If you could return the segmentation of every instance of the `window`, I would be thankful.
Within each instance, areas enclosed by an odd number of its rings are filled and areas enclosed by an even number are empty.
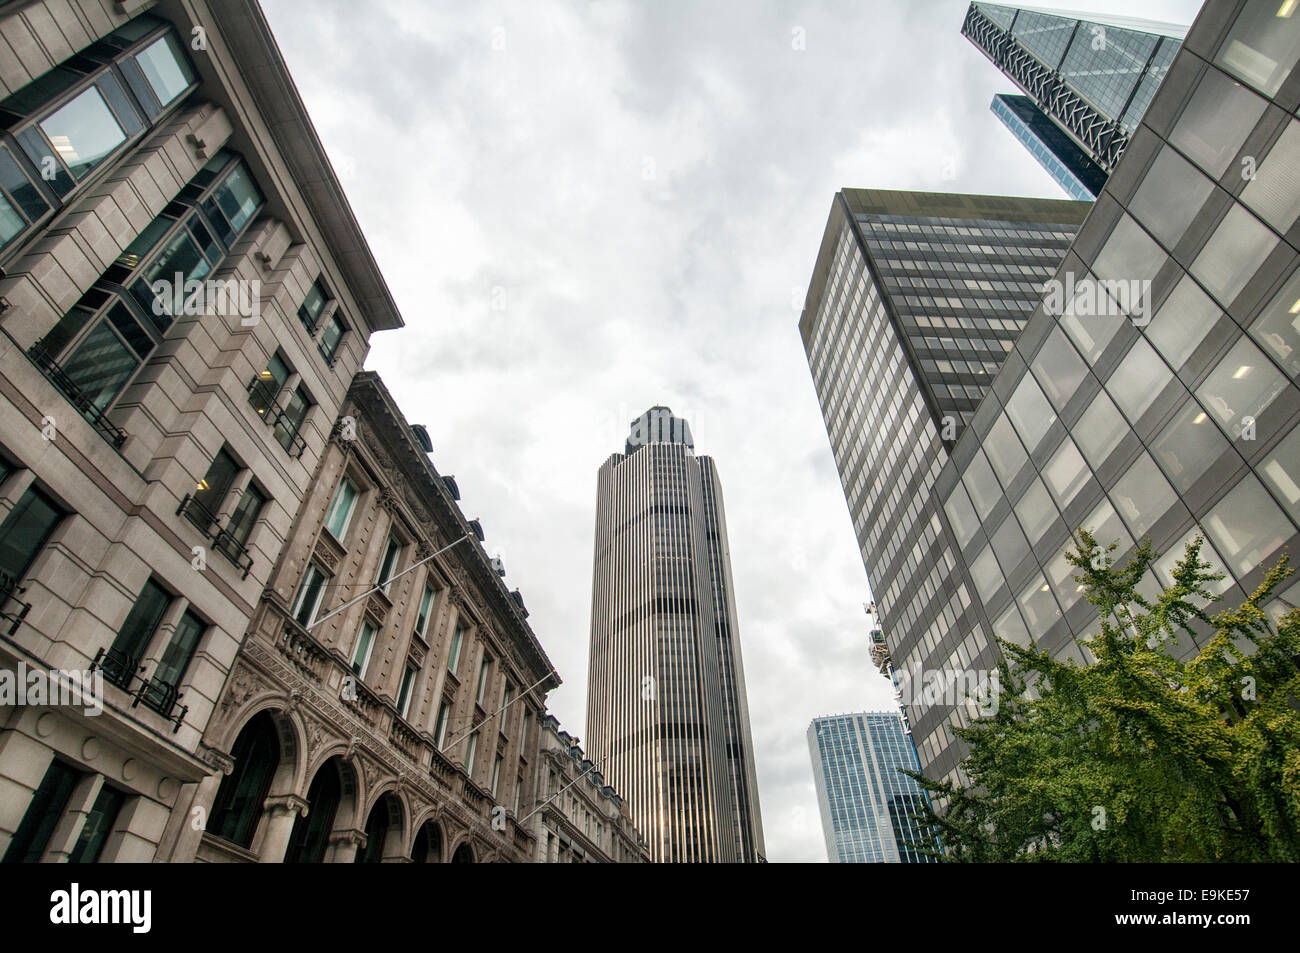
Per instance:
[[[1189,269],[1222,305],[1229,306],[1278,244],[1277,236],[1241,205],[1234,204],[1229,209]]]
[[[231,773],[222,778],[209,817],[208,830],[212,835],[246,848],[251,845],[274,774],[279,765],[279,743],[271,716],[264,711],[253,717],[240,733],[231,750],[234,767]]]
[[[1248,473],[1208,514],[1203,524],[1216,548],[1237,576],[1242,577],[1261,564],[1281,546],[1294,531],[1290,523],[1256,478]]]
[[[353,653],[351,663],[353,674],[359,678],[364,679],[368,665],[373,649],[376,632],[375,626],[370,621],[365,621],[362,625]]]
[[[1073,442],[1067,436],[1043,470],[1043,478],[1060,508],[1064,510],[1088,481],[1090,473],[1081,455]]]
[[[1293,429],[1265,458],[1259,466],[1259,474],[1293,519],[1300,521],[1300,429]]]
[[[327,363],[332,366],[334,360],[338,352],[341,341],[348,327],[336,311],[326,322],[318,342],[318,350]]]
[[[1016,520],[1009,515],[992,535],[991,543],[1000,563],[1010,573],[1028,553],[1028,543]]]
[[[485,655],[481,662],[479,672],[476,693],[476,702],[482,704],[485,697],[489,670],[491,665],[491,659]]]
[[[1249,181],[1239,199],[1281,233],[1288,232],[1300,214],[1300,184],[1296,180],[1296,170],[1300,168],[1300,122],[1291,120],[1256,170],[1255,177]]]
[[[503,760],[502,756],[498,754],[494,760],[491,778],[490,790],[493,797],[497,797],[501,769]]]
[[[1030,633],[1037,637],[1046,633],[1061,615],[1061,611],[1043,575],[1039,573],[1021,592],[1017,600]]]
[[[984,442],[984,450],[1004,487],[1008,486],[1027,460],[1027,456],[1006,414],[1001,414],[991,428]]]
[[[1058,514],[1041,479],[1036,478],[1015,503],[1014,511],[1031,545],[1036,545],[1046,531],[1058,519]]]
[[[79,771],[56,759],[51,762],[33,795],[18,827],[10,841],[3,858],[3,863],[36,863],[41,861],[56,826],[63,817],[73,790],[83,775]]]
[[[175,36],[170,32],[154,41],[134,57],[136,62],[160,108],[165,107],[177,99],[196,80],[187,58],[180,52]],[[128,81],[132,78],[128,72]]]
[[[50,210],[50,204],[33,183],[33,173],[24,170],[14,158],[7,147],[0,145],[0,250],[26,230],[30,225],[44,217]]]
[[[397,704],[400,716],[405,720],[408,715],[413,694],[412,690],[418,670],[416,666],[408,662],[404,669],[398,693]]]
[[[239,501],[230,519],[222,544],[228,543],[235,551],[242,550],[248,540],[260,514],[267,501],[267,497],[255,485],[249,484],[241,495]]]
[[[990,465],[982,451],[977,451],[963,477],[963,481],[972,501],[981,520],[986,519],[1001,497],[1001,490]]]
[[[1085,585],[1074,578],[1079,572],[1067,559],[1066,552],[1074,549],[1072,541],[1068,546],[1054,557],[1046,566],[1046,575],[1062,609],[1067,611],[1084,596]]]
[[[1103,500],[1082,523],[1082,528],[1089,531],[1101,550],[1106,550],[1112,543],[1117,544],[1115,550],[1110,554],[1112,558],[1122,557],[1133,544],[1133,540],[1119,518],[1114,508],[1108,500]]]
[[[334,538],[341,541],[345,535],[353,510],[357,495],[356,486],[345,476],[341,482],[336,492],[326,519],[326,528]]]
[[[175,701],[175,692],[191,662],[206,626],[193,612],[187,610],[182,616],[174,634],[151,678],[151,691],[146,694],[146,701],[153,700],[156,708],[166,708],[169,713],[171,704]]]
[[[1167,144],[1148,170],[1130,205],[1131,212],[1168,248],[1174,248],[1214,189],[1213,183]]]
[[[468,740],[465,763],[465,767],[466,771],[472,778],[474,770],[474,764],[476,757],[479,735],[479,731],[472,731]]]
[[[1144,452],[1115,484],[1110,494],[1122,517],[1135,538],[1143,537],[1177,500],[1177,496],[1148,453]]]
[[[306,389],[300,385],[296,388],[286,404],[276,416],[273,435],[279,444],[287,451],[294,452],[295,440],[313,403]]]
[[[311,335],[315,334],[318,321],[330,299],[318,278],[311,286],[298,310],[298,315],[303,324]]]
[[[427,642],[427,630],[430,619],[432,603],[435,596],[435,590],[431,585],[426,584],[420,601],[414,630],[417,637]]]
[[[1300,21],[1295,4],[1280,0],[1275,3],[1270,1],[1243,5],[1216,57],[1214,63],[1244,80],[1269,96],[1275,95],[1294,67],[1300,55]]]
[[[1300,269],[1296,269],[1282,289],[1258,315],[1249,329],[1251,335],[1261,346],[1265,348],[1292,377],[1300,376]]]
[[[451,707],[449,701],[443,700],[440,705],[435,726],[435,744],[438,750],[442,750],[445,742]]]
[[[1028,648],[1032,643],[1028,630],[1014,601],[1010,606],[994,623],[994,634],[1000,639]]]
[[[290,375],[289,368],[280,354],[276,353],[271,356],[266,366],[258,375],[257,379],[250,388],[250,402],[258,414],[264,417],[273,407],[276,399]]]
[[[1151,346],[1140,338],[1135,340],[1129,351],[1107,380],[1106,388],[1131,422],[1137,422],[1174,377],[1168,367]]]
[[[1026,373],[1006,404],[1006,413],[1013,423],[1022,441],[1031,453],[1035,450],[1056,419],[1055,413],[1032,375]]]
[[[1093,264],[1093,270],[1100,279],[1126,281],[1137,280],[1153,280],[1166,261],[1166,256],[1158,245],[1129,214],[1124,213],[1117,222]]]
[[[1265,109],[1265,100],[1216,70],[1206,70],[1202,79],[1172,130],[1170,141],[1216,180],[1222,177]]]
[[[309,627],[314,621],[322,601],[326,585],[330,577],[314,563],[310,563],[304,576],[293,610],[295,622],[304,627]]]
[[[51,535],[62,514],[52,501],[43,493],[33,487],[25,492],[0,525],[0,590],[12,590],[25,575]]]
[[[1064,407],[1087,375],[1087,367],[1062,332],[1058,329],[1053,329],[1031,364],[1034,375],[1052,403],[1058,411]]]
[[[948,499],[944,504],[944,508],[960,546],[964,548],[970,541],[979,525],[979,520],[965,490],[962,485],[958,484]]]
[[[376,578],[376,584],[380,586],[385,594],[389,593],[391,581],[394,574],[400,553],[402,548],[398,540],[391,536],[387,540],[385,551]]]
[[[458,667],[459,660],[463,643],[464,628],[458,623],[453,632],[448,664],[449,670],[454,673]]]
[[[69,856],[69,863],[98,863],[108,837],[112,832],[121,809],[126,800],[126,794],[107,784],[103,784],[91,810],[86,817],[77,840]]]
[[[506,730],[506,723],[507,723],[512,691],[511,687],[508,682],[504,687],[502,701],[502,707],[499,720],[499,731],[504,734]]]
[[[1195,483],[1229,448],[1229,443],[1196,401],[1189,401],[1151,444],[1151,452],[1169,475],[1172,482],[1181,493],[1187,493]]]
[[[1286,386],[1285,380],[1255,345],[1243,336],[1231,349],[1197,389],[1196,395],[1233,440],[1240,435],[1244,427],[1251,422],[1245,418],[1258,419]]]
[[[1100,468],[1110,454],[1129,431],[1128,425],[1103,390],[1098,393],[1073,430],[1076,441],[1089,463],[1095,468]]]
[[[1003,583],[1001,572],[994,557],[992,547],[986,546],[971,564],[971,575],[982,600],[987,603],[991,600]]]
[[[1153,317],[1145,330],[1146,335],[1173,368],[1180,369],[1218,321],[1221,313],[1213,301],[1205,294],[1191,277],[1185,275]]]
[[[216,523],[221,506],[241,468],[228,451],[223,448],[214,458],[203,478],[197,483],[186,508],[186,515],[201,531],[206,532]]]
[[[105,675],[109,680],[123,688],[128,688],[145,653],[172,600],[172,595],[151,578],[145,585],[118,632],[110,649],[110,657],[104,665]]]
[[[82,179],[127,140],[128,134],[110,107],[100,87],[92,85],[38,124],[39,128],[53,148],[53,152],[66,166],[73,179]],[[143,127],[140,119],[129,113],[125,118],[133,134]],[[102,82],[116,84],[116,79],[109,79]]]

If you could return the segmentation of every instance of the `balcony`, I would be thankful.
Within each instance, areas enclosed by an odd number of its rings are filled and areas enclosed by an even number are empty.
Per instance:
[[[79,413],[107,440],[117,449],[121,448],[129,435],[123,430],[110,423],[104,413],[87,393],[67,374],[39,339],[28,351],[28,356],[45,377],[62,393]]]
[[[267,381],[255,376],[248,386],[248,390],[250,402],[266,424],[273,427],[273,435],[278,443],[295,459],[300,459],[306,448],[305,439],[300,435],[301,420],[295,421],[287,415],[288,404],[275,399],[272,387],[278,390],[280,383],[275,381]]]
[[[31,608],[30,604],[22,601],[17,597],[26,590],[19,583],[18,579],[0,569],[0,617],[9,622],[8,635],[13,636]],[[11,603],[16,605],[16,610],[8,609]]]
[[[143,702],[145,706],[173,724],[173,733],[178,732],[188,711],[188,706],[177,708],[182,696],[177,686],[157,678],[150,679],[143,675],[140,661],[112,648],[107,649],[101,648],[92,661],[89,671],[101,670],[106,680],[134,697],[131,707],[136,708]],[[133,689],[133,683],[140,683]]]
[[[211,541],[213,550],[218,552],[242,572],[241,579],[246,579],[254,562],[245,544],[227,529],[220,526],[218,516],[191,494],[187,494],[182,500],[176,512],[177,516],[184,515]]]

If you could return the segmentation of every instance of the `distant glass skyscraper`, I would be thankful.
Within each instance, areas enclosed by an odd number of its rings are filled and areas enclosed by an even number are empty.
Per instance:
[[[926,840],[913,817],[921,813],[928,797],[915,780],[901,773],[900,769],[919,771],[916,754],[900,713],[871,712],[814,718],[807,734],[828,858],[833,863],[921,863],[938,861],[920,851]]]
[[[1014,104],[996,96],[991,108],[1072,197],[1081,197],[1058,172],[1062,165],[1094,197],[1127,145],[1169,67],[1186,32],[1186,27],[1126,17],[1075,16],[975,1],[968,9],[961,32],[1027,95],[1025,101]],[[1060,137],[1047,131],[1050,124],[1067,135]]]
[[[1069,136],[1036,107],[1028,97],[1014,95],[998,94],[993,97],[992,111],[1073,200],[1092,201],[1105,183],[1106,175]]]
[[[587,721],[587,753],[624,796],[635,823],[648,838],[654,862],[762,862],[764,846],[721,487],[711,458],[694,454],[689,425],[665,407],[655,407],[634,421],[623,453],[613,454],[599,469],[595,545]]]
[[[844,189],[835,198],[799,326],[878,614],[896,661],[922,647],[993,664],[997,648],[979,635],[971,616],[972,591],[959,567],[931,487],[1040,298],[1041,286],[1054,272],[1092,203],[1057,200]],[[908,710],[914,732],[932,731],[939,713]]]

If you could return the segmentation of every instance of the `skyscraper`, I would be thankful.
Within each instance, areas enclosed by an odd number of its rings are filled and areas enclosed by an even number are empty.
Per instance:
[[[1104,543],[1118,542],[1113,558],[1122,563],[1144,537],[1161,556],[1143,585],[1148,594],[1167,583],[1188,539],[1204,537],[1203,555],[1226,574],[1217,586],[1230,606],[1246,598],[1280,554],[1300,544],[1300,325],[1300,188],[1294,170],[1300,166],[1300,21],[1295,3],[1229,2],[1209,4],[1193,25],[1131,141],[969,425],[926,479],[904,469],[914,447],[933,447],[932,422],[921,417],[919,437],[896,421],[838,424],[839,406],[824,399],[838,456],[861,440],[900,448],[870,479],[883,495],[917,513],[922,545],[850,493],[850,507],[867,532],[864,556],[898,673],[988,670],[999,657],[995,636],[1082,664],[1090,659],[1084,640],[1098,628],[1095,608],[1084,598],[1065,557],[1082,525]],[[907,708],[920,762],[929,777],[952,777],[966,749],[953,732],[970,719],[959,703],[913,697]],[[852,368],[902,349],[883,315],[866,323],[861,343],[827,363]],[[804,339],[817,345],[816,328],[837,314],[821,304],[826,277],[815,279]],[[810,349],[819,392],[833,396],[843,386],[817,359],[836,348]],[[1270,608],[1300,605],[1300,585],[1291,584]],[[1197,650],[1203,631],[1176,646],[1184,655]],[[860,404],[867,399],[855,384],[843,399]],[[892,343],[881,354],[875,334]]]
[[[1026,97],[995,97],[990,107],[1071,197],[1084,198],[1071,186],[1076,182],[1094,197],[1124,150],[1169,67],[1186,32],[1185,27],[1127,17],[1080,17],[975,1],[968,9],[961,32],[1025,93]]]
[[[1041,285],[1056,269],[1091,203],[987,196],[855,190],[843,190],[835,198],[799,325],[872,593],[896,661],[918,645],[992,663],[996,650],[975,639],[970,590],[959,568],[931,490],[953,445],[980,402],[1040,296]]]
[[[658,862],[753,862],[762,860],[764,847],[721,487],[712,459],[694,454],[689,425],[665,407],[654,407],[633,422],[623,453],[615,453],[601,466],[598,477],[587,724],[588,754],[607,779],[625,796],[634,821],[650,842],[651,858]]]
[[[919,771],[916,754],[900,712],[871,712],[815,718],[809,727],[807,735],[828,858],[831,863],[924,863],[937,861],[921,851],[928,843],[914,817],[922,812],[928,798],[917,782],[899,770]]]

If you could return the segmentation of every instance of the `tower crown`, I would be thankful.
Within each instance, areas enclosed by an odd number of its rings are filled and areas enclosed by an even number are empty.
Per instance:
[[[625,454],[630,455],[641,446],[654,443],[670,443],[681,444],[693,450],[694,446],[688,422],[683,418],[674,416],[670,408],[663,406],[655,406],[646,411],[631,422],[629,435],[625,445]]]

